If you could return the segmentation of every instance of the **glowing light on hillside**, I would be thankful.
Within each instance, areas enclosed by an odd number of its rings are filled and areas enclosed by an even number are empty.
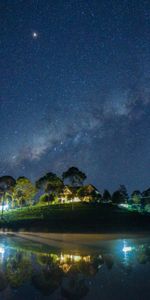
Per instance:
[[[130,246],[124,246],[122,250],[124,253],[131,252],[132,251],[132,247]]]
[[[85,256],[73,255],[65,254],[61,254],[60,259],[60,263],[63,263],[68,261],[76,263],[75,262],[85,261],[86,262],[90,262],[90,256]]]
[[[0,247],[0,254],[4,254],[5,250],[3,247]]]
[[[0,210],[3,210],[1,209],[6,210],[9,208],[9,205],[7,204],[3,206],[1,204],[0,206]]]

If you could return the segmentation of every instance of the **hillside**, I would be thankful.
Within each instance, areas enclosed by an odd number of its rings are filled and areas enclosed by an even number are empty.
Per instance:
[[[50,205],[26,207],[5,212],[3,217],[0,221],[1,228],[5,228],[17,230],[23,229],[28,230],[42,231],[49,232],[125,232],[130,231],[134,232],[146,230],[150,230],[150,217],[145,215],[140,214],[136,212],[132,212],[124,210],[112,205],[106,204],[81,204],[77,203],[72,206],[71,204],[57,205]]]

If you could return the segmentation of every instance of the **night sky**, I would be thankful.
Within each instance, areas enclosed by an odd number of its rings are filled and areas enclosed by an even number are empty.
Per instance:
[[[35,180],[49,171],[54,172],[59,175],[70,166],[76,166],[87,174],[88,181],[95,185],[101,190],[105,188],[115,190],[121,184],[125,184],[129,190],[146,188],[150,186],[150,52],[150,0],[140,0],[9,0],[0,0],[0,175],[11,175],[16,178],[23,175]]]

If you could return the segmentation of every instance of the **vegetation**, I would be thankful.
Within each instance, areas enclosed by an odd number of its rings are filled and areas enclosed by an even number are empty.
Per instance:
[[[126,203],[128,200],[128,196],[126,188],[124,185],[120,185],[120,188],[116,191],[113,193],[112,198],[113,203],[118,203],[116,204],[122,203]]]
[[[72,167],[70,168],[65,172],[62,174],[63,181],[64,180],[68,179],[70,182],[71,186],[78,186],[83,185],[83,181],[86,179],[86,175],[77,168],[76,167]]]
[[[105,189],[103,195],[102,199],[103,197],[103,201],[109,202],[110,200],[111,202],[111,195],[109,191]]]
[[[89,230],[95,223],[95,226],[102,226],[102,221],[105,217],[105,223],[112,224],[116,222],[116,212],[118,217],[120,220],[120,207],[123,209],[128,209],[126,217],[127,217],[130,211],[136,210],[142,212],[150,212],[150,188],[143,192],[136,190],[129,197],[126,187],[122,184],[112,195],[108,190],[104,190],[103,194],[101,193],[91,184],[83,185],[86,175],[76,167],[72,167],[63,173],[61,178],[55,174],[50,172],[46,174],[33,183],[26,177],[20,177],[16,180],[10,176],[6,176],[0,177],[0,192],[1,214],[1,226],[29,226],[29,219],[33,225],[37,222],[38,225],[56,227],[56,224],[61,230],[61,226],[69,229],[77,226],[75,219],[79,222],[80,231],[82,223]],[[65,184],[66,179],[70,184],[68,185]],[[90,223],[91,220],[92,226]]]
[[[85,297],[90,291],[89,280],[93,280],[101,271],[102,266],[105,266],[105,272],[113,272],[114,267],[118,270],[125,276],[134,274],[136,268],[141,265],[140,272],[145,266],[145,270],[149,268],[150,258],[150,254],[149,243],[141,241],[138,243],[134,243],[128,248],[128,252],[124,253],[125,249],[121,247],[116,252],[110,244],[104,245],[93,250],[89,248],[84,249],[84,252],[79,250],[73,252],[66,249],[56,250],[48,246],[32,242],[28,240],[10,239],[7,236],[6,240],[7,248],[4,243],[1,246],[1,250],[4,255],[0,262],[0,291],[5,294],[15,288],[15,294],[18,294],[20,289],[29,288],[30,295],[29,299],[33,299],[37,291],[39,291],[39,298],[53,298],[53,293],[57,291],[63,299],[85,299]],[[149,279],[147,275],[147,283]],[[3,296],[2,299],[6,299]],[[145,276],[144,285],[146,278]]]
[[[2,210],[2,214],[3,216],[4,207],[6,203],[6,202],[10,201],[11,198],[12,200],[12,196],[14,188],[14,187],[16,183],[15,179],[10,176],[4,176],[0,177],[0,198]]]
[[[106,245],[92,251],[90,248],[84,249],[84,252],[79,250],[72,253],[71,251],[63,249],[61,252],[50,247],[24,240],[20,241],[16,239],[9,239],[8,237],[7,242],[8,248],[2,245],[1,249],[5,254],[1,260],[0,265],[0,291],[7,292],[7,290],[15,289],[15,293],[19,292],[19,289],[25,287],[33,287],[30,290],[30,299],[34,298],[35,292],[39,291],[41,297],[49,296],[51,298],[54,292],[59,290],[59,294],[63,297],[66,295],[65,299],[84,299],[90,290],[89,280],[94,280],[95,276],[99,273],[102,266],[105,266],[105,272],[109,272],[116,268],[125,276],[130,275],[135,272],[135,268],[139,265],[142,265],[142,268],[148,268],[150,261],[150,251],[148,242],[146,243],[140,242],[129,247],[128,252],[124,254],[125,249],[121,247],[117,252],[110,245]],[[126,259],[122,259],[122,255],[124,255]]]
[[[0,219],[0,226],[8,229],[10,228],[16,230],[24,229],[34,231],[67,232],[119,232],[124,232],[128,231],[130,232],[146,230],[150,230],[150,217],[144,215],[137,212],[121,209],[117,206],[112,204],[87,203],[74,203],[74,209],[72,209],[72,205],[70,202],[69,204],[37,205],[29,207],[23,207],[19,209],[4,211],[3,218],[4,219]]]
[[[139,190],[135,190],[137,191],[134,191],[131,195],[132,202],[135,204],[140,204],[141,202],[141,198],[142,196],[140,191]]]
[[[36,193],[36,188],[31,182],[28,178],[24,177],[19,177],[17,180],[13,190],[13,200],[12,207],[21,207],[29,205],[33,204],[32,203],[32,201]]]
[[[63,182],[56,174],[52,173],[47,173],[47,174],[38,180],[37,180],[35,184],[37,189],[39,190],[43,190],[46,194],[42,196],[45,196],[40,199],[40,200],[49,203],[54,201],[57,196],[58,198],[59,193],[63,191],[62,190],[64,186]]]

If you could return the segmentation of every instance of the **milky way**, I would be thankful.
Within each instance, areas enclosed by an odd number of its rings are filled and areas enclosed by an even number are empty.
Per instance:
[[[0,7],[1,24],[0,29],[1,60],[0,77],[0,175],[10,174],[16,177],[24,175],[34,180],[49,171],[55,172],[59,175],[70,166],[75,165],[87,174],[87,180],[97,186],[101,190],[107,187],[112,191],[121,184],[125,184],[129,190],[138,188],[143,189],[150,185],[149,171],[150,161],[150,39],[150,1],[124,0],[101,1],[97,0],[59,1],[38,0],[33,1],[17,0],[1,0]]]

